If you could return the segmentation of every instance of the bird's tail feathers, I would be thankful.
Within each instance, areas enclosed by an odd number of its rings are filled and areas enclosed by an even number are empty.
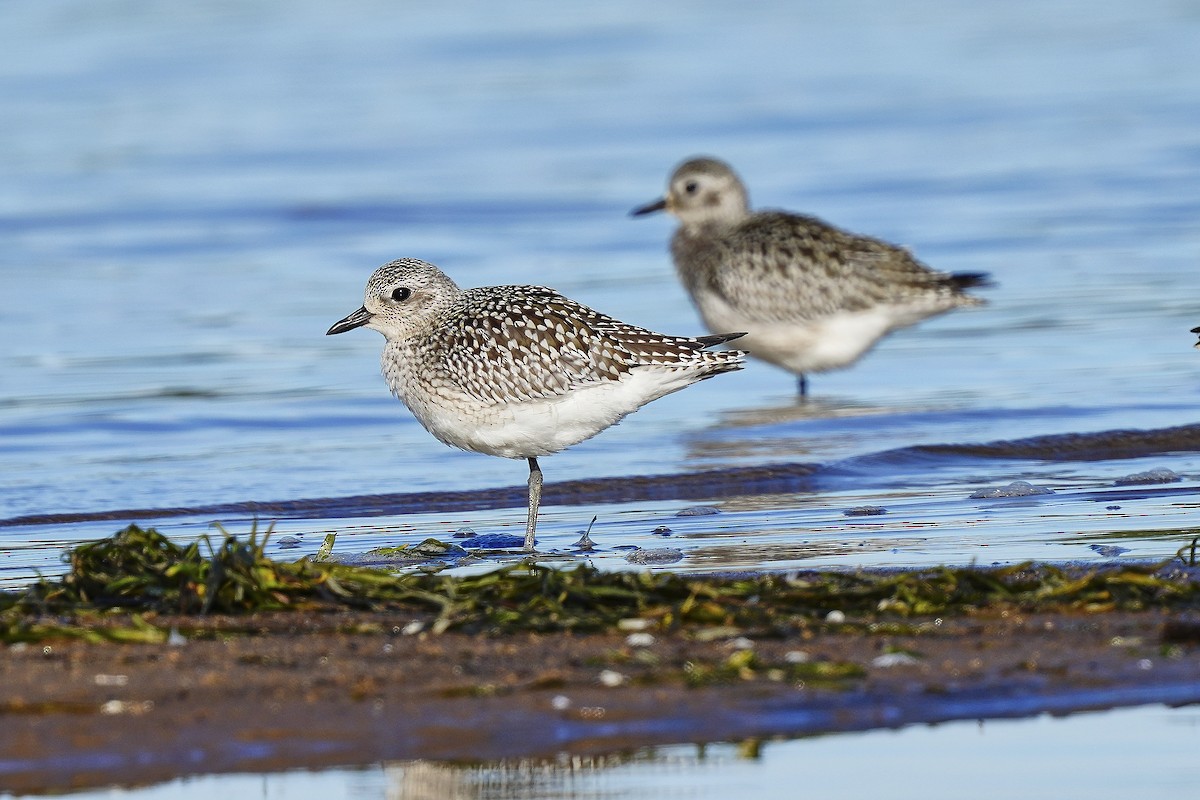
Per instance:
[[[971,288],[990,288],[996,285],[989,273],[954,273],[947,276],[946,280],[946,284],[957,290],[965,290]]]
[[[705,348],[728,342],[745,336],[747,332],[735,332],[737,333],[716,334],[696,337],[696,341],[700,343]]]

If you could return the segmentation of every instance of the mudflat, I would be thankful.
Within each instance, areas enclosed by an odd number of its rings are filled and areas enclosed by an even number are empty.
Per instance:
[[[814,621],[788,632],[748,631],[718,626],[595,632],[430,633],[435,615],[354,610],[273,612],[199,617],[149,613],[139,624],[187,632],[155,644],[57,639],[9,644],[0,660],[0,788],[12,792],[45,792],[113,784],[140,785],[191,774],[357,765],[392,759],[467,760],[550,757],[562,752],[601,753],[647,745],[796,735],[966,718],[1027,715],[1153,702],[1200,703],[1200,616],[1168,610],[1036,613],[1007,609],[944,617],[879,618],[873,615]]]
[[[318,560],[276,561],[266,555],[266,535],[181,544],[132,525],[109,538],[75,547],[67,575],[0,596],[0,791],[42,793],[113,784],[140,785],[191,774],[365,765],[392,759],[479,760],[550,758],[562,753],[599,754],[647,745],[757,739],[961,719],[1058,713],[1135,704],[1200,702],[1200,575],[1193,546],[1165,564],[1050,565],[887,571],[720,575],[601,571],[585,565],[554,569],[530,559],[474,575],[452,575],[433,566],[398,572]],[[447,546],[428,542],[386,555],[426,564]]]

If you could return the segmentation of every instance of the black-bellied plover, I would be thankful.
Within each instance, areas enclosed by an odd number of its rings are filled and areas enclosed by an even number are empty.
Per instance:
[[[381,369],[389,387],[431,434],[447,445],[490,455],[526,459],[529,467],[525,550],[533,550],[542,476],[537,460],[596,435],[647,403],[705,378],[743,368],[744,351],[706,349],[742,335],[731,333],[695,338],[668,336],[623,323],[540,286],[499,286],[462,290],[436,266],[416,259],[400,259],[380,267],[367,282],[363,307],[334,324],[326,335],[366,326],[385,335]]]
[[[806,374],[849,366],[889,332],[957,307],[981,305],[984,301],[963,290],[989,282],[986,273],[947,274],[929,269],[903,248],[838,229],[816,218],[777,210],[751,212],[746,187],[726,163],[712,158],[694,158],[679,165],[671,176],[666,197],[632,210],[634,217],[666,209],[681,222],[670,243],[675,268],[709,330],[745,330],[748,335],[738,344],[755,356],[797,374],[800,394],[806,394]]]

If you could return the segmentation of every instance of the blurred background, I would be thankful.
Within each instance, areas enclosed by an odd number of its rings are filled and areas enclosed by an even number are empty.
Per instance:
[[[845,537],[840,511],[847,503],[896,503],[896,490],[926,503],[1021,477],[1068,491],[1093,491],[1134,470],[1163,465],[1185,478],[1185,488],[1139,511],[1162,528],[1194,524],[1197,457],[1188,447],[1160,448],[1143,461],[888,457],[918,446],[1189,425],[1200,419],[1200,357],[1187,330],[1200,324],[1200,3],[1187,0],[992,3],[616,2],[602,4],[257,0],[201,3],[47,1],[6,4],[0,41],[0,518],[399,492],[472,489],[523,484],[524,464],[449,450],[428,436],[389,394],[377,372],[381,338],[368,330],[326,339],[327,326],[361,305],[363,284],[378,264],[405,255],[434,261],[461,284],[544,283],[618,318],[670,333],[703,332],[666,253],[673,220],[627,218],[629,209],[659,196],[675,163],[699,152],[727,159],[744,177],[755,205],[809,212],[845,228],[906,245],[935,269],[992,273],[987,308],[953,313],[892,336],[851,370],[813,376],[811,402],[797,404],[791,376],[762,363],[658,401],[597,438],[543,462],[547,481],[799,462],[827,465],[825,493],[742,504],[725,522],[738,544],[780,527],[792,560],[815,527]],[[17,578],[52,562],[61,543],[111,533],[113,521],[74,525],[0,525],[0,567]],[[1048,523],[1046,507],[1008,514],[988,535],[1024,530],[1022,547],[1094,514],[1095,503]],[[417,540],[463,525],[520,527],[519,511],[401,521]],[[665,508],[646,504],[606,509],[614,534],[635,542]],[[547,542],[567,544],[594,510],[547,509]],[[974,505],[937,510],[948,537],[962,542]],[[162,523],[191,536],[213,518]],[[1134,526],[1128,517],[1092,526],[1105,535]],[[346,521],[293,523],[298,536]],[[974,557],[949,545],[932,558]],[[407,541],[394,525],[370,535]]]

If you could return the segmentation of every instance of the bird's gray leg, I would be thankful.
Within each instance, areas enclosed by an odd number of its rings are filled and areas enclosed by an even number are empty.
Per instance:
[[[527,459],[530,470],[528,481],[528,517],[524,550],[530,552],[535,550],[535,530],[543,480],[543,476],[536,458],[531,457]]]
[[[805,374],[801,373],[797,377],[798,395],[801,397],[806,397],[808,393],[808,382]]]

